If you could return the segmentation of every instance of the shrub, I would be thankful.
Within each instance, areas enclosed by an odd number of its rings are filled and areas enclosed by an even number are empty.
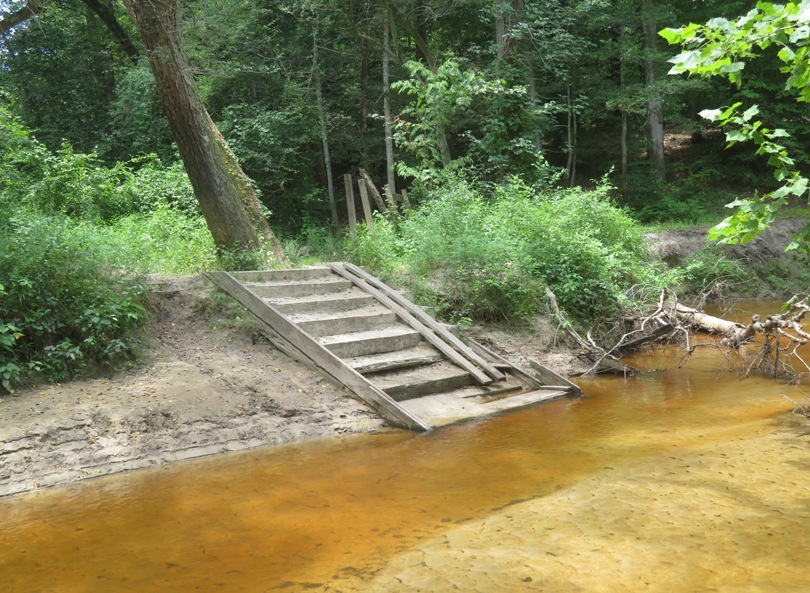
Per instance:
[[[348,250],[351,259],[388,275],[399,268],[409,269],[413,293],[447,317],[506,321],[513,324],[529,321],[537,311],[547,287],[554,291],[560,305],[574,318],[584,321],[615,312],[621,306],[625,288],[636,281],[655,281],[639,226],[607,197],[611,188],[602,183],[594,192],[575,189],[542,194],[516,178],[497,188],[478,187],[458,176],[440,190],[428,194],[421,210],[401,219],[376,223],[374,233],[361,232]]]
[[[18,209],[0,223],[0,278],[3,282],[0,294],[0,351],[4,354],[0,366],[0,377],[6,390],[15,382],[32,373],[41,373],[51,380],[62,380],[94,367],[112,365],[135,355],[136,332],[145,317],[145,289],[142,283],[112,273],[92,246],[71,233],[68,221]]]
[[[680,288],[685,294],[694,294],[701,293],[707,297],[720,298],[731,296],[749,296],[756,291],[756,279],[751,271],[746,269],[738,262],[725,256],[717,245],[710,245],[694,254],[685,262],[680,271],[681,275]]]
[[[91,245],[109,268],[137,274],[189,274],[212,268],[216,263],[215,249],[212,238],[202,217],[191,217],[166,206],[159,206],[150,212],[129,215],[110,224],[100,225],[91,221],[79,221],[68,225],[66,232],[74,241]]]

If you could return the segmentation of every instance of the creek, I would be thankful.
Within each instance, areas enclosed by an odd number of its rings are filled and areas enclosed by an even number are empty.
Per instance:
[[[806,526],[810,513],[810,421],[787,412],[810,395],[810,389],[755,376],[743,380],[728,370],[721,350],[700,347],[685,366],[677,368],[683,352],[671,347],[635,356],[630,363],[646,371],[641,376],[582,379],[584,398],[558,401],[481,422],[456,426],[424,435],[391,431],[260,449],[88,481],[65,487],[0,500],[0,583],[6,593],[113,591],[117,592],[411,591],[573,591],[810,591],[806,568],[810,547]],[[747,303],[744,309],[763,312],[764,303]]]

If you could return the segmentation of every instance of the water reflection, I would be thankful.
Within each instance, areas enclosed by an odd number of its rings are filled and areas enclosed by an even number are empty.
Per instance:
[[[698,351],[684,368],[676,369],[680,354],[675,351],[637,356],[631,363],[650,372],[637,377],[583,379],[584,399],[560,401],[502,417],[422,435],[397,431],[252,451],[82,483],[69,487],[0,501],[0,581],[9,592],[52,591],[178,591],[355,590],[394,556],[458,525],[481,519],[521,501],[553,496],[609,467],[618,469],[684,451],[697,451],[736,439],[793,407],[779,395],[789,392],[794,399],[808,397],[804,387],[786,387],[764,378],[741,380],[733,373],[718,371],[722,356],[708,347]],[[778,533],[778,517],[768,519]],[[789,543],[777,540],[776,549]]]

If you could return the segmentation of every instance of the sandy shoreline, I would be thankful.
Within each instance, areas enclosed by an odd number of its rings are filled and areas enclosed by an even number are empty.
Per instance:
[[[311,438],[379,429],[385,424],[367,406],[347,396],[344,391],[270,346],[266,340],[234,326],[222,310],[215,310],[209,285],[199,277],[161,279],[160,290],[153,298],[156,317],[146,356],[150,364],[109,377],[28,388],[0,398],[0,497],[128,470],[159,466],[174,461]]]

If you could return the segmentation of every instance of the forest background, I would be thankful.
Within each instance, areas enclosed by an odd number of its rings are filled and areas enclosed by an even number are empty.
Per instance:
[[[709,248],[675,267],[656,262],[645,247],[643,225],[717,223],[727,215],[725,204],[779,187],[768,164],[745,142],[726,149],[726,135],[700,111],[739,103],[759,105],[756,121],[785,132],[778,137],[799,172],[810,162],[806,108],[785,85],[783,54],[766,51],[734,86],[721,79],[667,75],[678,52],[658,35],[662,29],[747,13],[755,1],[527,0],[317,0],[280,2],[182,0],[178,20],[189,80],[258,193],[264,212],[292,265],[344,257],[370,268],[390,281],[405,283],[415,298],[452,322],[503,321],[513,326],[530,325],[552,292],[569,319],[594,328],[663,287],[684,291],[733,289],[739,297],[755,272],[786,291],[808,278],[769,261],[753,273]],[[149,316],[142,274],[186,274],[217,267],[245,269],[280,257],[215,245],[164,113],[144,46],[125,4],[108,0],[0,1],[0,378],[5,389],[34,374],[59,379],[136,356],[138,330]],[[378,212],[374,231],[362,225],[356,237],[348,236],[341,176],[361,169],[395,193],[407,188],[414,210]]]

